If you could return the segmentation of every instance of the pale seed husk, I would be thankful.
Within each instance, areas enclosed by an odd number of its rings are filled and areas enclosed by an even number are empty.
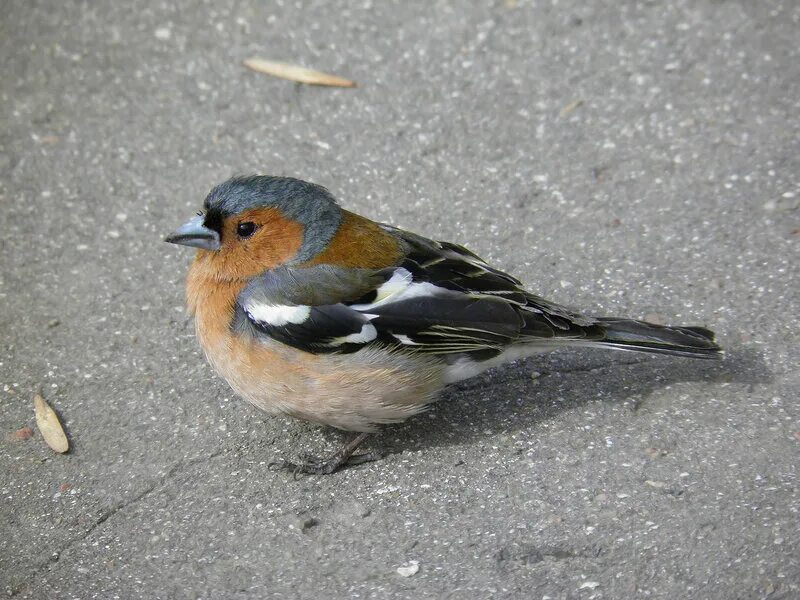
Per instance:
[[[69,449],[69,443],[65,433],[57,415],[54,410],[50,407],[40,394],[36,394],[34,398],[34,408],[36,423],[45,441],[52,450],[59,453],[66,453]]]
[[[251,58],[244,61],[245,66],[257,72],[266,74],[296,82],[314,85],[344,87],[355,87],[356,83],[352,80],[291,64],[257,58]]]

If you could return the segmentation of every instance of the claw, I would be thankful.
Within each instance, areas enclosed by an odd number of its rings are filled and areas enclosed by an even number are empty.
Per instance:
[[[373,452],[369,452],[350,456],[345,458],[336,455],[326,460],[305,455],[302,460],[295,462],[283,460],[271,462],[268,466],[269,469],[275,471],[287,471],[292,473],[296,480],[300,474],[317,475],[324,475],[331,474],[340,469],[359,465],[379,460],[383,457],[380,453]]]
[[[351,466],[355,466],[363,464],[370,462],[374,462],[382,459],[383,455],[377,452],[368,452],[350,456],[345,463],[344,466],[350,467]]]
[[[274,461],[268,464],[269,470],[284,471],[291,471],[296,480],[299,474],[324,475],[330,474],[344,467],[354,466],[378,460],[382,457],[379,453],[371,452],[354,455],[354,451],[361,442],[366,438],[368,434],[361,433],[347,443],[338,451],[327,459],[323,459],[306,454],[301,455],[297,463],[289,461]]]

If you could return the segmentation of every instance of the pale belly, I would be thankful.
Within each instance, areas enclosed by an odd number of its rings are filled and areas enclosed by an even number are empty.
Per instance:
[[[198,338],[210,363],[237,393],[261,409],[271,413],[281,413],[347,430],[372,432],[378,424],[402,421],[424,409],[445,385],[446,364],[427,357],[407,355],[376,347],[349,354],[309,354],[274,341],[246,336],[221,335],[206,331],[204,335],[198,327]]]

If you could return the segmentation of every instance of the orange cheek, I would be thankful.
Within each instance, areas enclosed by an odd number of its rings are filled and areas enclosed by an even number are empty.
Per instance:
[[[218,251],[198,251],[193,270],[197,277],[219,281],[245,280],[286,262],[296,255],[302,244],[303,238],[303,225],[286,218],[276,208],[250,210],[225,223],[222,236],[224,246]],[[236,233],[237,224],[244,221],[253,221],[260,226],[250,239],[240,240]]]
[[[288,261],[296,255],[302,245],[303,237],[303,226],[296,222],[291,221],[282,217],[276,216],[271,222],[262,226],[248,243],[241,244],[241,250],[245,251],[256,265],[261,266],[273,267]]]

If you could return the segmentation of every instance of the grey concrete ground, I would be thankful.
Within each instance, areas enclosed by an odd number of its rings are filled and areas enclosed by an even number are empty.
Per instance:
[[[447,2],[263,3],[254,1],[106,3],[21,1],[4,2],[0,39],[0,228],[2,232],[0,396],[0,590],[19,598],[264,598],[268,597],[451,598],[800,598],[798,336],[800,210],[800,5],[792,1],[612,1],[546,0],[461,4]],[[568,350],[509,366],[452,388],[429,413],[386,431],[372,445],[388,453],[384,460],[321,479],[270,472],[271,459],[334,449],[340,435],[287,419],[266,417],[239,399],[205,365],[182,306],[183,280],[191,252],[162,243],[162,237],[194,212],[210,187],[233,173],[286,173],[327,185],[348,208],[431,236],[461,242],[521,278],[540,294],[595,314],[617,314],[712,326],[729,352],[723,363]],[[247,71],[240,63],[250,55],[289,60],[355,78],[357,89],[305,88]],[[74,447],[68,455],[53,455],[39,434],[20,442],[12,433],[33,423],[31,398],[39,388],[63,417]],[[417,561],[416,574],[397,572]]]

